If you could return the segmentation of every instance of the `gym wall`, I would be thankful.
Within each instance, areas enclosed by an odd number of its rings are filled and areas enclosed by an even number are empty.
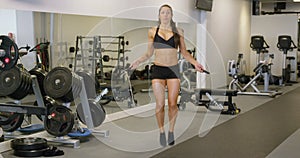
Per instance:
[[[237,60],[238,54],[243,52],[244,58],[249,65],[249,54],[250,42],[251,6],[251,2],[248,0],[214,0],[212,12],[207,12],[207,44],[206,56],[208,69],[213,73],[207,79],[207,87],[211,86],[216,87],[223,87],[227,85],[232,79],[227,74],[227,62],[230,60]]]
[[[74,55],[69,53],[69,47],[74,46],[75,48],[76,36],[86,36],[91,29],[98,23],[104,19],[103,17],[91,16],[87,16],[68,14],[53,13],[53,32],[52,53],[53,57],[52,66],[53,67],[60,65],[68,66],[72,60],[65,60],[65,58]],[[51,17],[50,17],[52,13],[38,12],[34,12],[35,38],[38,39],[38,42],[42,42],[44,39],[50,41],[50,33],[51,25],[50,21]]]
[[[18,45],[18,47],[23,47],[27,45],[32,46],[35,44],[34,39],[33,15],[31,11],[24,11],[9,9],[0,9],[0,18],[3,22],[1,23],[0,30],[0,34],[2,35],[6,35],[9,33],[13,33],[14,37],[15,40]],[[23,65],[28,69],[32,69],[35,65],[35,53],[31,53],[31,54],[21,57],[21,58],[22,63],[26,63]]]
[[[143,1],[137,0],[123,0],[125,1],[113,0],[108,1],[102,0],[92,0],[87,3],[84,1],[80,1],[66,0],[62,1],[58,0],[46,1],[48,0],[32,0],[20,1],[2,0],[1,8],[5,8],[22,10],[44,12],[94,16],[108,17],[127,19],[153,21],[157,21],[158,7],[166,3],[171,5],[176,13],[174,19],[179,24],[186,24],[185,34],[192,34],[196,35],[197,30],[189,30],[188,23],[196,24],[200,24],[200,15],[201,11],[195,9],[195,0],[189,0],[184,1],[180,0],[167,0],[163,2],[159,0],[147,0]],[[212,39],[211,43],[207,43],[207,55],[214,55],[207,57],[207,67],[210,71],[216,73],[210,78],[214,78],[215,86],[218,87],[224,86],[224,78],[227,78],[226,71],[226,67],[228,59],[236,59],[238,53],[243,53],[247,54],[246,50],[249,51],[249,45],[251,5],[248,0],[214,0],[213,8],[212,12],[207,12],[207,29],[209,33],[207,36]],[[215,54],[220,60],[220,65],[216,67],[216,60],[214,60]],[[134,44],[134,35],[129,38]],[[141,53],[142,47],[137,52]],[[143,34],[139,34],[138,36],[144,36]],[[142,32],[142,30],[137,31]]]
[[[136,47],[138,47],[139,54],[144,53],[146,49],[140,45],[137,46],[136,43],[147,43],[147,28],[143,30],[146,32],[136,31],[139,33],[134,33],[135,31],[130,30],[130,32],[120,32],[125,30],[121,27],[140,27],[141,24],[151,26],[157,25],[158,7],[165,3],[170,4],[174,9],[175,15],[174,20],[177,22],[197,21],[198,11],[194,9],[194,0],[184,1],[172,1],[163,3],[160,1],[136,1],[132,0],[124,1],[89,1],[89,3],[77,1],[75,5],[73,1],[41,1],[29,0],[27,1],[10,1],[4,2],[0,7],[29,11],[37,11],[34,13],[35,27],[35,37],[41,40],[45,39],[49,40],[50,34],[50,13],[54,13],[54,38],[53,44],[63,42],[67,42],[70,46],[74,46],[76,35],[123,35],[129,38],[130,44],[133,48],[132,53],[128,53],[130,63],[135,57],[131,57],[134,53]],[[53,61],[58,61],[56,59],[61,57],[59,48],[54,45],[53,48]],[[96,25],[100,24],[102,29],[99,34],[92,34],[87,32],[87,30],[91,30]],[[107,19],[114,19],[107,23]],[[144,37],[141,38],[133,35],[138,35]],[[54,67],[59,63],[53,63]],[[106,22],[100,22],[105,19]],[[112,54],[111,57],[115,57]]]
[[[6,36],[8,32],[16,32],[17,28],[16,21],[17,23],[16,18],[16,12],[15,10],[1,9],[0,12],[0,18],[3,22],[0,26],[0,34],[5,34]],[[5,21],[5,25],[3,24]]]

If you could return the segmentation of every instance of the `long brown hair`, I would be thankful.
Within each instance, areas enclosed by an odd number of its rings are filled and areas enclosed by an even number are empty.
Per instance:
[[[174,22],[172,18],[170,22],[172,29],[172,31],[174,35],[175,47],[177,48],[179,44],[180,40],[180,36],[177,29],[175,22]],[[161,10],[163,7],[166,7],[170,9],[171,10],[171,14],[173,17],[173,10],[171,6],[166,4],[162,5],[159,9],[159,15]],[[161,24],[160,18],[159,20],[159,24]]]

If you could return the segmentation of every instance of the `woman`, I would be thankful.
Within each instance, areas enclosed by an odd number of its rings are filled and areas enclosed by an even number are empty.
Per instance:
[[[155,57],[154,64],[152,68],[152,86],[153,90],[156,100],[156,117],[160,132],[160,144],[165,147],[167,143],[165,134],[164,125],[164,119],[165,111],[164,113],[165,99],[165,89],[167,86],[168,92],[168,110],[169,124],[168,141],[168,145],[175,145],[174,134],[174,128],[177,115],[178,111],[177,102],[180,86],[179,72],[177,52],[179,47],[180,52],[185,59],[195,66],[195,69],[201,72],[203,71],[203,66],[196,61],[190,54],[186,49],[183,33],[182,29],[176,27],[174,21],[172,20],[173,14],[172,8],[168,5],[162,5],[159,10],[159,25],[148,30],[148,48],[146,53],[133,62],[130,66],[131,69],[136,69],[138,65],[151,57],[155,52]]]

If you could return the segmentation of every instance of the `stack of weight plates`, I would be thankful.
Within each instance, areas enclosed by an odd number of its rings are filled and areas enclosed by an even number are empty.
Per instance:
[[[27,138],[18,138],[11,141],[11,147],[14,151],[14,155],[16,156],[27,157],[36,157],[43,156],[46,151],[47,151],[49,147],[47,143],[47,140],[43,138],[37,138],[29,137]]]
[[[43,138],[39,138],[30,137],[26,138],[17,138],[11,141],[11,148],[15,151],[13,152],[15,156],[26,157],[35,157],[46,156],[44,157],[57,156],[64,155],[64,152],[56,147],[52,146],[50,146],[47,144],[47,140]]]

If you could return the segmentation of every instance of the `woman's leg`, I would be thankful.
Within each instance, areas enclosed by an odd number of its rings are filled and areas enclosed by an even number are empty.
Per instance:
[[[160,132],[163,133],[164,131],[164,119],[165,111],[164,113],[165,99],[165,91],[166,81],[161,79],[153,79],[152,82],[152,86],[156,101],[156,110],[155,110],[157,122],[159,127]]]
[[[180,80],[178,79],[169,79],[167,80],[168,94],[168,110],[169,124],[170,124],[169,128],[169,132],[173,132],[174,130],[177,114],[178,113],[177,100],[179,94],[180,84]]]
[[[175,143],[174,134],[174,130],[176,119],[178,113],[177,100],[179,92],[180,84],[180,80],[178,79],[169,79],[167,80],[168,94],[168,110],[169,124],[168,141],[168,145],[174,145]]]

